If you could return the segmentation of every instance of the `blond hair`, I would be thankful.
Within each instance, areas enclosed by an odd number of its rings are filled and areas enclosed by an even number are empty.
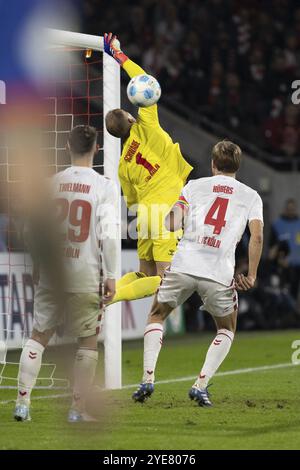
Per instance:
[[[221,172],[228,173],[236,173],[240,166],[242,154],[240,147],[232,142],[228,140],[222,140],[216,144],[213,148],[212,153],[212,160],[217,170]]]

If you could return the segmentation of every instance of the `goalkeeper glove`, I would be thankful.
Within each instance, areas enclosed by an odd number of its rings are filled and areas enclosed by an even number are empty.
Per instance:
[[[111,32],[109,33],[105,33],[104,36],[104,49],[106,53],[112,57],[122,66],[123,64],[128,58],[122,51],[120,48],[120,43],[115,34],[114,36]]]

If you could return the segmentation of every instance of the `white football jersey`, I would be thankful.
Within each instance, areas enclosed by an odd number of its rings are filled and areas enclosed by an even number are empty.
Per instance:
[[[117,215],[118,209],[118,194],[116,185],[112,180],[100,175],[90,167],[71,166],[65,170],[56,174],[52,179],[51,183],[59,224],[59,229],[62,235],[63,262],[66,273],[66,292],[98,292],[99,288],[101,265],[101,259],[100,240],[105,237],[105,233],[117,227],[118,221]],[[45,274],[41,273],[40,285],[47,288],[47,282]],[[112,233],[107,233],[108,237]]]
[[[248,222],[255,219],[263,221],[262,201],[257,192],[244,184],[231,177],[223,175],[209,177],[192,180],[183,188],[179,203],[188,208],[185,220],[183,237],[179,243],[177,251],[174,256],[171,266],[171,271],[185,273],[213,280],[230,287],[233,279],[235,264],[235,253],[236,247],[242,236]]]

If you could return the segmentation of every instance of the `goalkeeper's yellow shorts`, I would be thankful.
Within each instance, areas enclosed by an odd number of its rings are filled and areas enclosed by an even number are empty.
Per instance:
[[[176,240],[153,239],[155,240],[149,239],[138,239],[138,255],[139,259],[149,261],[153,260],[157,262],[171,262],[172,259],[177,247],[178,242],[177,238]]]
[[[171,262],[173,256],[176,250],[178,242],[182,235],[182,230],[175,232],[169,232],[165,227],[165,217],[178,199],[182,187],[174,188],[168,192],[157,196],[153,195],[150,200],[139,202],[137,230],[138,228],[138,254],[139,258],[147,261],[151,260],[165,262]]]

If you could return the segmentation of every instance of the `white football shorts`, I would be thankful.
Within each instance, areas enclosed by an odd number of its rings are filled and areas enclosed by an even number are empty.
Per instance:
[[[88,337],[99,333],[102,316],[101,300],[98,293],[66,293],[62,307],[60,309],[52,292],[39,286],[35,287],[34,304],[34,315],[33,328],[40,332],[60,327],[62,328],[64,333],[77,337]]]
[[[175,308],[183,303],[195,292],[197,292],[203,301],[203,306],[200,308],[208,312],[213,316],[218,317],[226,316],[230,314],[238,308],[238,295],[233,285],[228,287],[212,280],[191,275],[167,270],[165,274],[158,292],[158,301],[161,303],[167,303],[170,307]]]

